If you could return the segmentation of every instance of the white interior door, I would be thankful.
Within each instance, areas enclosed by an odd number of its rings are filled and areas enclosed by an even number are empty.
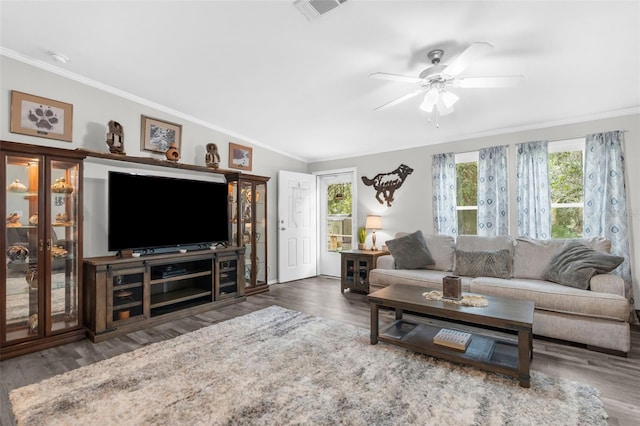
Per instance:
[[[317,243],[316,207],[317,203],[316,186],[316,175],[285,171],[279,171],[278,176],[278,282],[287,282],[317,275],[316,249]]]

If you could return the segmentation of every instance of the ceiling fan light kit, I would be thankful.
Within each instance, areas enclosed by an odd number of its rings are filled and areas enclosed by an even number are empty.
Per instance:
[[[439,127],[438,117],[447,115],[453,112],[453,105],[460,99],[458,95],[447,90],[447,86],[459,88],[479,88],[512,87],[521,81],[522,76],[505,76],[457,78],[459,74],[467,67],[473,59],[485,54],[494,47],[488,42],[475,42],[470,45],[448,65],[440,64],[445,52],[441,49],[435,49],[428,52],[427,57],[430,61],[432,66],[424,70],[416,77],[386,73],[372,73],[370,77],[401,82],[417,84],[419,89],[375,108],[375,110],[385,109],[410,99],[422,93],[426,94],[419,108],[427,112],[430,121],[430,114],[435,111],[436,117],[436,126]]]
[[[440,95],[437,89],[431,87],[426,93],[423,101],[420,107],[423,111],[431,112],[433,108],[437,103],[440,98]]]
[[[453,110],[453,105],[459,100],[459,96],[441,87],[432,86],[426,93],[423,101],[420,107],[423,111],[430,112],[432,111],[434,107],[443,108],[451,113]]]
[[[455,103],[459,100],[459,97],[453,93],[445,90],[442,90],[440,94],[441,94],[441,99],[446,108],[452,108]]]

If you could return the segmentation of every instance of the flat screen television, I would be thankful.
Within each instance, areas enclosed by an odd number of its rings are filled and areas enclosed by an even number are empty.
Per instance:
[[[227,183],[110,171],[108,178],[108,250],[120,252],[124,250],[130,250],[144,254],[173,252],[182,249],[203,249],[220,243],[225,244],[229,241],[228,204],[228,188]]]

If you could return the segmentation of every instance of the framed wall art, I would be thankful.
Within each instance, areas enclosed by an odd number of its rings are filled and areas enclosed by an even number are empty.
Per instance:
[[[159,153],[165,153],[173,142],[179,152],[181,145],[181,137],[182,125],[153,118],[142,115],[141,132],[141,149],[147,151]]]
[[[17,91],[11,91],[11,109],[10,132],[15,133],[72,142],[73,104],[66,103],[29,94]]]
[[[229,167],[232,168],[250,171],[252,170],[252,148],[240,145],[233,143],[229,143]]]

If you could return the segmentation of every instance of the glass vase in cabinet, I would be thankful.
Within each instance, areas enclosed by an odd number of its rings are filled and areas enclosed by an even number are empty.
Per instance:
[[[245,267],[239,272],[244,274],[245,282],[245,296],[261,292],[268,291],[267,234],[267,184],[269,177],[256,176],[238,173],[227,175],[229,186],[229,228],[230,244],[245,248]]]
[[[82,228],[82,175],[84,155],[75,151],[21,144],[3,141],[0,149],[3,210],[2,234],[7,236],[0,243],[1,250],[7,257],[0,267],[1,274],[0,287],[0,336],[1,342],[0,358],[7,358],[83,338],[85,333],[82,324],[81,254]]]

